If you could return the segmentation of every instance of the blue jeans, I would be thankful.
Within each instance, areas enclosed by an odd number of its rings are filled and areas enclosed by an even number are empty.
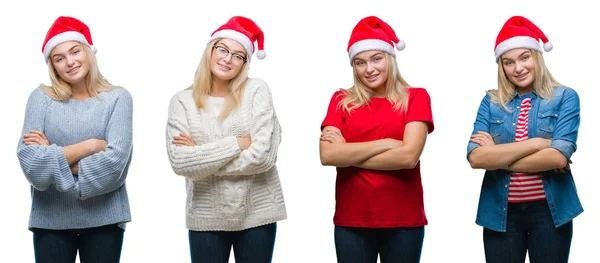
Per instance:
[[[498,232],[485,228],[483,233],[486,262],[491,263],[521,263],[525,262],[526,253],[529,252],[529,258],[531,263],[564,263],[568,261],[573,229],[573,225],[571,221],[557,228],[555,227],[548,204],[546,200],[523,203],[509,203],[508,207],[507,228],[507,232]]]
[[[79,249],[80,263],[119,263],[124,235],[124,230],[116,224],[98,227],[82,229],[57,230],[39,229],[35,228],[31,230],[33,234],[35,261],[37,263],[62,263],[75,262],[76,256]]]
[[[192,263],[228,263],[231,249],[233,245],[235,263],[270,263],[272,259],[276,233],[276,223],[269,224],[239,231],[189,231],[189,240]]]
[[[379,228],[363,228],[345,227],[335,226],[335,242],[337,258],[338,263],[376,263],[379,253],[381,263],[415,263],[419,262],[424,238],[424,227]]]

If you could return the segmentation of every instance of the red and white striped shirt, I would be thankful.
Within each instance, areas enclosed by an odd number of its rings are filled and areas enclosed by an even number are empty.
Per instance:
[[[516,173],[511,173],[510,179],[509,194],[508,199],[509,203],[528,202],[541,200],[545,200],[546,198],[542,182],[542,176],[538,173]],[[522,100],[520,112],[516,129],[516,135],[515,142],[523,141],[528,139],[528,125],[529,121],[528,119],[529,111],[531,108],[531,97],[527,97]]]

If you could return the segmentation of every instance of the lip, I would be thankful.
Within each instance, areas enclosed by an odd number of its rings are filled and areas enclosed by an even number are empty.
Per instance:
[[[378,78],[379,74],[376,75],[366,76],[366,79],[371,82],[372,81],[374,81]]]
[[[217,63],[219,67],[223,70],[227,71],[231,70],[231,68],[225,65],[218,63]]]
[[[528,77],[529,73],[528,71],[527,73],[526,73],[519,75],[515,76],[516,79],[520,81],[522,81],[526,79]]]
[[[78,72],[80,68],[80,66],[76,66],[78,67],[75,67],[71,69],[68,71],[66,72],[69,74],[74,74]]]

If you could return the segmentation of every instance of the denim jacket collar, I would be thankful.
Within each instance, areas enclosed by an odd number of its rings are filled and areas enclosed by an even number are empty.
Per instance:
[[[520,96],[518,88],[515,88],[514,96],[513,99],[521,97],[521,94]],[[534,88],[531,93],[528,93],[532,95],[531,96],[532,100],[538,96],[536,91]]]

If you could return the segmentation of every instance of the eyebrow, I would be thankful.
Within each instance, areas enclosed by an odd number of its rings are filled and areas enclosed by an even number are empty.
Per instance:
[[[245,56],[246,56],[245,52],[240,50],[233,50],[228,46],[224,43],[220,42],[218,44],[217,42],[217,46],[219,44],[221,44],[231,51],[232,53],[243,54]]]
[[[381,55],[384,53],[380,51],[378,52],[368,58],[372,58],[376,56]],[[356,60],[364,61],[364,59],[358,58],[354,58],[353,62],[354,61],[358,61]]]
[[[372,58],[376,56],[381,55],[384,53],[380,51],[376,53],[369,58]]]
[[[69,52],[76,48],[76,47],[80,47],[79,46],[78,44],[74,44],[71,48],[69,48],[68,52]],[[65,56],[61,53],[56,54],[52,55],[53,59],[55,56]]]
[[[532,53],[528,50],[526,51],[525,51],[519,55],[518,54],[517,58],[521,57],[526,54],[528,53]],[[507,60],[511,60],[513,59],[506,58],[502,58],[502,61]]]

